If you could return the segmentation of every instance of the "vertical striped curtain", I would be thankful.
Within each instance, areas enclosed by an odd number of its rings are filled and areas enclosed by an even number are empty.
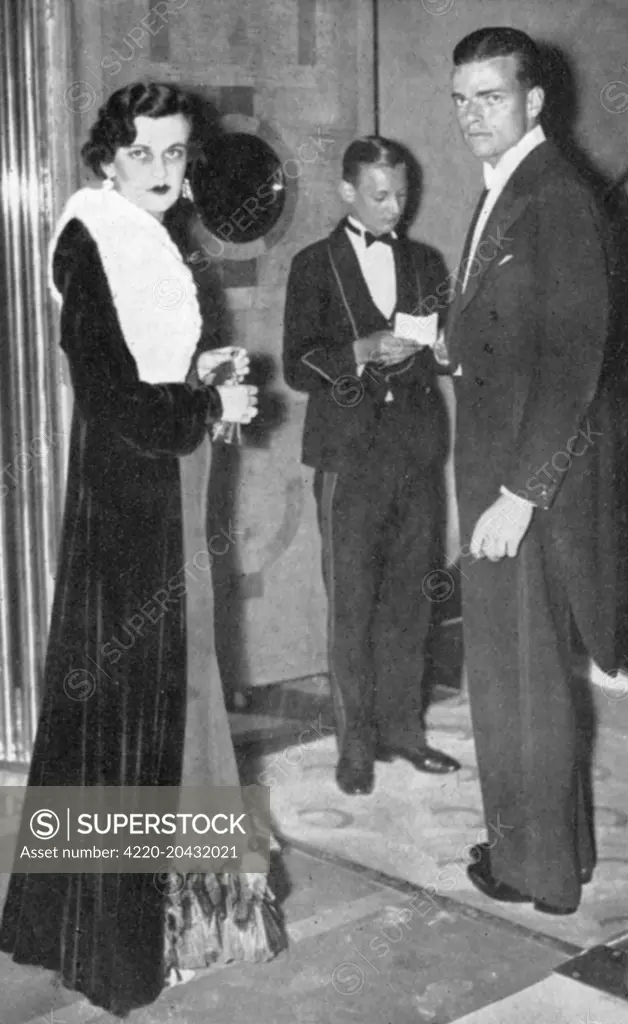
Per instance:
[[[57,336],[57,318],[48,295],[46,279],[46,253],[53,215],[51,180],[54,164],[48,104],[51,82],[49,63],[51,33],[56,26],[52,10],[55,0],[0,0],[0,45],[3,57],[0,69],[0,247],[0,440],[2,472],[0,482],[0,760],[14,764],[28,762],[37,718],[60,527],[67,442],[67,419],[62,408],[62,369]]]

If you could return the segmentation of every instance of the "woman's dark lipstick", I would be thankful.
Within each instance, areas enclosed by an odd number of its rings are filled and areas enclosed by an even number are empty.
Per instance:
[[[166,185],[157,186],[154,187],[149,190],[160,195],[164,195],[170,190],[170,186]]]

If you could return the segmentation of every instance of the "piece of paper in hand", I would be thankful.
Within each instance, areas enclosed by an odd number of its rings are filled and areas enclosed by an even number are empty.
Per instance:
[[[395,317],[394,335],[407,342],[414,343],[420,347],[428,347],[433,349],[437,341],[438,325],[438,314],[434,313],[428,316],[416,316],[398,312]]]

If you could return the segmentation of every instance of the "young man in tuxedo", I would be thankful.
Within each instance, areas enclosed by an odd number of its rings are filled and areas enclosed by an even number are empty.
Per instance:
[[[532,902],[539,911],[563,915],[574,911],[594,867],[595,851],[588,802],[587,763],[591,752],[580,747],[579,692],[572,671],[572,630],[574,623],[590,655],[607,671],[614,669],[613,429],[603,377],[609,314],[604,222],[591,192],[546,136],[539,122],[544,102],[538,47],[522,31],[487,27],[463,39],[454,50],[453,99],[464,141],[483,165],[486,186],[469,229],[448,320],[447,341],[456,384],[457,414],[456,463],[462,546],[464,642],[474,734],[490,844],[479,844],[467,872],[478,889],[498,901]]]
[[[303,462],[315,469],[314,488],[323,552],[323,572],[329,603],[328,636],[330,677],[339,746],[336,782],[345,793],[368,793],[373,789],[375,760],[407,759],[420,771],[440,774],[457,770],[457,761],[426,745],[422,683],[425,644],[430,616],[430,572],[438,567],[443,464],[447,454],[447,416],[437,382],[437,365],[430,347],[418,348],[392,334],[396,312],[418,315],[442,278],[442,264],[428,248],[400,239],[395,230],[406,203],[407,171],[402,151],[391,141],[371,136],[351,143],[344,156],[340,194],[349,211],[329,236],[300,251],[292,262],[287,289],[284,334],[284,374],[290,387],[309,393],[303,439]]]

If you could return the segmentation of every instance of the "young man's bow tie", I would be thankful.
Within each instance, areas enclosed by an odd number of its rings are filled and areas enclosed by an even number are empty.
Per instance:
[[[373,242],[381,242],[392,246],[395,241],[391,233],[388,233],[377,236],[375,236],[367,230],[364,235],[366,247],[368,248]]]
[[[395,240],[392,234],[388,233],[377,236],[373,235],[370,231],[366,230],[362,232],[348,220],[346,223],[346,227],[354,233],[358,235],[363,235],[365,241],[366,249],[375,242],[381,242],[385,244],[394,245]]]

